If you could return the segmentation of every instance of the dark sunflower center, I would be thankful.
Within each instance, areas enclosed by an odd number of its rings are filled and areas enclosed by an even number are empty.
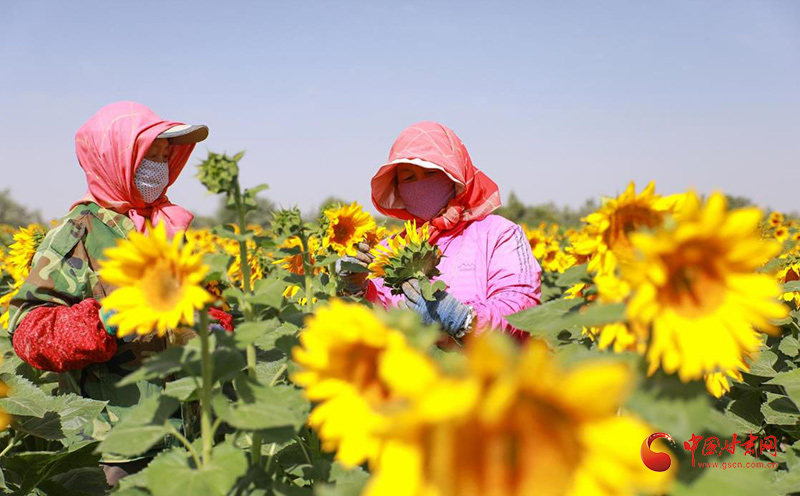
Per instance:
[[[650,228],[654,227],[660,224],[662,217],[661,213],[654,210],[648,206],[635,204],[621,207],[615,214],[610,217],[610,226],[605,236],[605,240],[608,245],[616,254],[625,256],[630,254],[631,250],[631,244],[629,238],[629,234],[643,227]]]
[[[664,259],[668,269],[668,280],[663,292],[665,303],[674,308],[682,315],[688,318],[695,318],[712,312],[724,301],[726,289],[724,275],[717,262],[722,258],[723,254],[722,250],[714,244],[706,242],[686,243]]]
[[[342,244],[349,242],[355,232],[355,227],[350,219],[340,219],[338,223],[333,226],[333,241]]]

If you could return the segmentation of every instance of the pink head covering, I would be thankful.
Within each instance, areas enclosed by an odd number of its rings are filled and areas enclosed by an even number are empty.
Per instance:
[[[425,121],[413,125],[404,130],[396,140],[390,151],[388,162],[381,167],[372,179],[371,184],[373,204],[382,214],[405,220],[418,219],[407,211],[398,194],[395,169],[400,163],[409,163],[441,170],[455,183],[455,195],[450,201],[442,214],[430,221],[433,228],[431,239],[433,241],[443,234],[455,234],[464,229],[469,222],[484,218],[501,205],[501,201],[497,185],[473,164],[466,148],[456,134],[446,126],[435,122]]]
[[[134,183],[134,176],[139,164],[158,135],[171,127],[183,123],[163,120],[147,107],[136,102],[124,101],[104,106],[78,130],[75,137],[77,158],[87,178],[88,193],[73,205],[91,202],[125,215],[132,219],[138,231],[143,232],[147,221],[156,224],[163,221],[169,234],[173,236],[177,230],[186,230],[194,216],[187,210],[171,203],[165,195],[166,189],[159,198],[149,205],[145,203]],[[175,181],[186,164],[195,144],[175,145],[169,146],[169,186]]]

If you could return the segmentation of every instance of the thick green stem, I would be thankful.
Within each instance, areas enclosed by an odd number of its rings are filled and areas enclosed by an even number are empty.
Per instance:
[[[240,263],[242,274],[242,289],[245,294],[251,293],[251,277],[246,239],[239,239],[240,257]],[[233,190],[237,213],[239,232],[242,237],[247,233],[246,219],[246,214],[241,195],[241,191],[237,178]],[[251,378],[256,378],[256,348],[252,343],[246,346],[246,359],[248,374]],[[254,464],[261,466],[261,435],[258,433],[254,433],[251,449],[251,458]],[[244,308],[244,313],[245,321],[249,322],[253,320],[252,310],[249,303],[245,303]]]
[[[304,226],[301,225],[300,234],[300,238],[303,250],[303,258],[304,274],[306,302],[305,308],[307,313],[311,313],[313,309],[313,265],[311,261],[311,255],[308,240]]]
[[[201,342],[201,355],[202,377],[203,377],[201,395],[201,432],[203,451],[202,461],[204,467],[210,463],[213,444],[213,433],[211,417],[211,403],[213,368],[213,362],[211,358],[208,327],[209,323],[208,315],[205,310],[200,313],[200,323],[198,332]]]
[[[0,458],[1,458],[7,454],[18,442],[21,437],[21,435],[19,432],[15,432],[8,444],[2,452],[0,452]]]
[[[202,464],[201,460],[198,454],[193,445],[189,442],[187,438],[180,433],[171,423],[167,424],[171,434],[181,442],[187,449],[194,460],[197,467],[200,468]]]
[[[272,443],[270,447],[270,451],[268,457],[266,466],[265,471],[268,474],[271,467],[272,462],[276,449],[276,443]]]

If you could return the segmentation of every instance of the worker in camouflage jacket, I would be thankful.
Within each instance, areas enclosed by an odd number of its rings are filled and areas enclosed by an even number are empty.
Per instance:
[[[187,229],[193,217],[191,213],[167,200],[166,192],[184,167],[196,143],[208,137],[208,127],[163,120],[145,106],[132,102],[119,102],[104,107],[79,129],[75,137],[78,160],[86,175],[88,191],[44,238],[33,258],[30,274],[10,304],[9,328],[16,353],[29,364],[38,369],[61,373],[60,388],[92,399],[109,402],[104,414],[105,426],[97,423],[92,437],[99,439],[133,407],[144,398],[161,393],[164,381],[146,381],[120,388],[115,384],[139,365],[144,356],[167,348],[167,338],[132,335],[118,340],[115,329],[107,324],[108,314],[99,303],[114,289],[98,277],[98,268],[104,252],[133,231],[145,232],[147,225],[164,222],[170,236]],[[120,477],[139,469],[147,459],[135,460],[104,455],[103,467],[112,486]]]

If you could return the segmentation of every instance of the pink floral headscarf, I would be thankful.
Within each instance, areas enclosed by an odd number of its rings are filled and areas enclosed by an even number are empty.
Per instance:
[[[134,176],[139,164],[158,135],[171,127],[183,123],[163,120],[146,106],[135,102],[123,101],[104,106],[78,130],[75,137],[77,158],[87,178],[88,193],[73,205],[91,202],[125,215],[132,219],[138,231],[144,232],[147,220],[154,225],[163,221],[170,236],[187,228],[194,216],[187,210],[170,202],[165,195],[167,187],[157,200],[150,204],[144,202],[134,183]],[[169,146],[169,185],[173,184],[186,164],[195,144]]]

